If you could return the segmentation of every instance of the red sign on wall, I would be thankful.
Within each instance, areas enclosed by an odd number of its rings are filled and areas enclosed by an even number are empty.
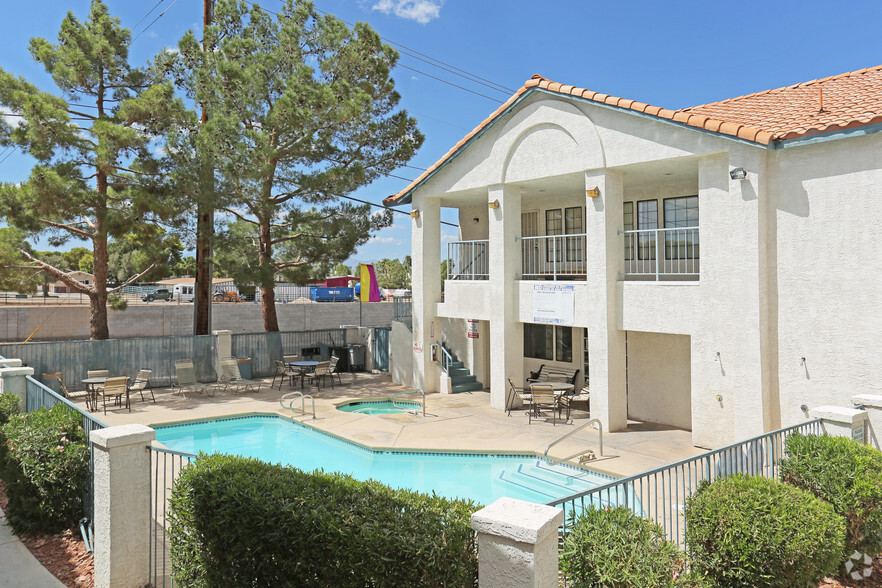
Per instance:
[[[479,321],[468,319],[468,327],[467,334],[468,338],[476,339],[479,338],[478,325]]]

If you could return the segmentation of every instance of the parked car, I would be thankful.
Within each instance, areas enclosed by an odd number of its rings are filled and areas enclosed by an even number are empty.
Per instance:
[[[142,301],[149,302],[156,300],[163,300],[168,301],[172,299],[172,293],[169,289],[165,288],[161,288],[152,291],[142,296]]]

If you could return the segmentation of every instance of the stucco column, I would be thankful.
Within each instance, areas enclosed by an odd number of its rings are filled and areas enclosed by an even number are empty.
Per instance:
[[[25,411],[27,400],[25,376],[34,376],[34,369],[30,367],[21,367],[21,359],[5,359],[0,361],[0,393],[15,393],[19,398],[19,405],[21,410]]]
[[[507,377],[520,386],[523,381],[523,326],[519,321],[517,276],[521,257],[519,243],[521,215],[521,197],[519,189],[496,184],[488,189],[488,203],[500,202],[498,208],[489,209],[489,284],[491,305],[489,326],[490,350],[489,382],[492,408],[505,410]]]
[[[96,588],[139,588],[147,584],[149,571],[150,487],[150,460],[148,448],[155,437],[155,430],[140,424],[129,424],[92,431],[90,438],[94,445],[94,584]]]
[[[586,232],[588,301],[590,306],[588,332],[591,402],[591,416],[600,419],[605,430],[610,431],[622,430],[627,426],[626,354],[625,333],[621,328],[620,299],[618,282],[623,263],[622,242],[619,233],[623,225],[622,203],[623,199],[623,182],[621,173],[607,171],[585,173],[585,192],[596,187],[599,191],[599,197],[586,196]]]
[[[217,380],[220,380],[222,376],[221,365],[220,359],[232,356],[232,338],[231,340],[232,330],[216,330],[211,332],[216,338],[216,355],[214,364],[216,370]]]
[[[876,394],[862,394],[852,396],[851,400],[854,405],[858,407],[862,407],[867,413],[868,416],[866,442],[882,452],[882,395]]]
[[[414,387],[421,389],[427,393],[439,391],[440,368],[432,359],[432,345],[436,342],[441,343],[441,325],[436,316],[436,306],[441,296],[441,287],[440,264],[442,259],[440,233],[440,199],[415,196],[413,203],[413,211],[419,211],[417,218],[412,218],[412,234],[413,348]]]
[[[563,511],[557,508],[523,501],[511,498],[502,498],[471,515],[471,528],[476,531],[479,557],[479,587],[484,588],[545,588],[558,585],[558,527],[563,523]]]

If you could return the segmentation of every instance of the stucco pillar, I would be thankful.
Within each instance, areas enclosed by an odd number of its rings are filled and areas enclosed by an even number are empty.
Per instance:
[[[471,515],[471,528],[476,531],[479,557],[479,587],[484,588],[545,588],[558,585],[558,528],[563,522],[563,511],[557,508],[523,501],[511,498],[501,498]]]
[[[867,412],[867,429],[866,442],[882,452],[882,395],[869,394],[853,395],[850,400],[857,407],[861,407]]]
[[[232,356],[232,330],[216,330],[211,332],[216,338],[216,355],[214,364],[216,370],[217,380],[220,380],[222,376],[221,365],[220,359]]]
[[[19,405],[21,410],[25,410],[27,401],[25,376],[34,376],[34,369],[29,367],[22,367],[20,359],[5,359],[0,361],[0,393],[15,393],[19,398]]]
[[[140,588],[148,583],[149,566],[150,494],[150,460],[148,448],[155,437],[155,430],[140,424],[128,424],[93,431],[90,436],[94,449],[94,582],[95,588]]]
[[[827,435],[845,437],[861,442],[866,442],[866,424],[869,416],[865,410],[826,405],[813,408],[810,412],[811,418],[822,418],[822,428]]]
[[[440,233],[440,199],[416,196],[413,202],[413,211],[419,211],[419,215],[412,219],[412,236],[413,346],[414,387],[421,389],[427,393],[439,391],[440,368],[432,359],[432,344],[441,342],[441,325],[436,316],[436,306],[441,297],[441,287],[440,264],[442,259]]]
[[[505,410],[507,377],[520,386],[523,381],[523,325],[519,322],[517,277],[520,260],[520,242],[516,240],[520,235],[521,209],[521,194],[517,188],[498,185],[488,188],[488,203],[500,202],[498,208],[489,209],[489,284],[491,305],[489,326],[490,350],[489,383],[492,407],[499,410]]]
[[[586,172],[585,179],[586,191],[597,187],[600,195],[596,197],[586,196],[586,261],[589,310],[588,338],[591,398],[591,416],[600,419],[605,430],[610,431],[622,430],[627,427],[626,355],[625,333],[621,328],[621,323],[618,281],[623,262],[621,239],[623,189],[622,174],[615,172]]]

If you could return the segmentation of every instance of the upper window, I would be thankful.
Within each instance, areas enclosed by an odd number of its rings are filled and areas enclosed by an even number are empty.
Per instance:
[[[583,213],[581,207],[565,208],[565,233],[569,235],[580,235],[584,233],[583,224]],[[569,237],[565,239],[566,259],[569,262],[579,262],[583,261],[583,249],[582,245],[583,239],[580,237]]]
[[[633,202],[623,202],[623,227],[624,231],[629,231],[634,230],[634,207]],[[626,235],[625,242],[625,260],[629,261],[633,260],[633,254],[632,235]]]
[[[658,200],[645,200],[637,202],[637,230],[650,230],[658,228]],[[655,260],[656,256],[656,234],[647,232],[638,234],[637,244],[638,250],[638,259],[643,260]]]
[[[664,199],[664,220],[666,229],[675,229],[665,231],[665,250],[666,258],[671,260],[682,259],[699,259],[699,234],[698,230],[699,220],[698,199],[697,195]]]

